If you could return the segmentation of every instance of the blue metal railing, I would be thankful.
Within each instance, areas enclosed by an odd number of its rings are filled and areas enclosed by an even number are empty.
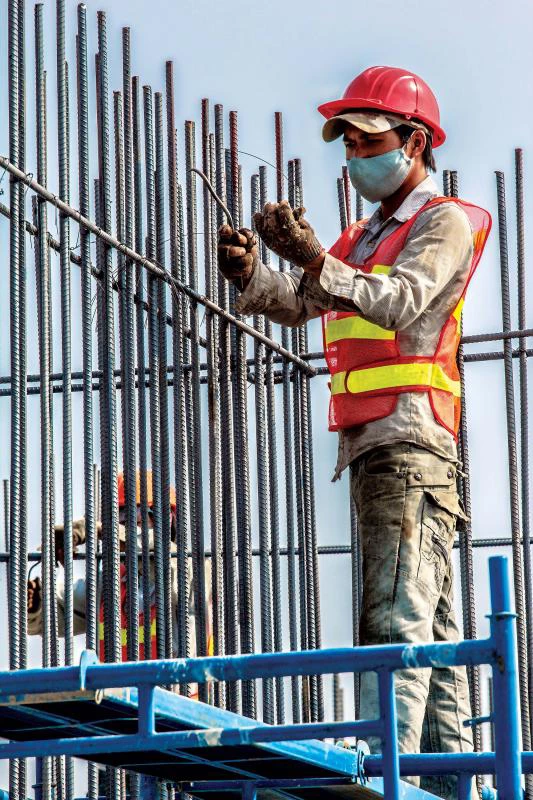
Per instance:
[[[489,559],[491,596],[490,637],[482,640],[418,645],[394,645],[336,649],[298,653],[280,653],[109,664],[98,664],[95,655],[85,652],[79,666],[0,672],[0,702],[8,702],[9,698],[49,692],[105,689],[134,686],[139,688],[138,729],[134,734],[94,736],[0,744],[0,759],[65,755],[73,756],[138,751],[187,749],[210,746],[228,746],[346,736],[380,736],[383,754],[365,756],[363,765],[366,776],[382,776],[385,797],[395,800],[400,797],[400,775],[425,775],[456,774],[460,777],[458,791],[460,800],[470,798],[471,776],[478,774],[496,774],[500,800],[516,800],[522,796],[521,772],[533,772],[533,753],[520,753],[516,636],[516,616],[512,609],[507,559],[499,556]],[[370,671],[377,671],[379,682],[380,718],[373,720],[270,726],[262,724],[234,728],[218,728],[161,733],[155,731],[154,691],[157,685],[348,672]],[[495,703],[493,714],[495,753],[399,754],[396,730],[396,706],[394,692],[394,671],[407,667],[442,667],[484,663],[492,666]],[[254,797],[259,782],[239,781],[243,796]],[[194,782],[194,789],[208,791],[208,784]],[[237,785],[235,781],[221,781],[228,789]]]

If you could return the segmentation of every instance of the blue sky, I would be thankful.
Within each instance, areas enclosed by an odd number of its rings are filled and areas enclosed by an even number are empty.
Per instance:
[[[439,101],[447,142],[436,153],[439,171],[447,167],[459,170],[461,196],[496,212],[494,169],[504,169],[508,184],[511,265],[514,273],[513,204],[513,148],[525,147],[527,209],[526,220],[531,218],[532,203],[527,184],[530,174],[532,83],[529,79],[533,20],[530,3],[512,0],[504,5],[471,0],[429,4],[420,0],[350,4],[333,0],[302,4],[273,1],[269,3],[199,0],[171,3],[164,0],[109,0],[107,5],[111,68],[110,89],[121,88],[121,27],[128,24],[132,30],[133,71],[156,90],[164,88],[164,63],[169,58],[175,61],[177,118],[181,137],[183,119],[199,119],[202,96],[239,111],[240,148],[273,161],[273,115],[276,110],[285,114],[285,158],[302,157],[307,215],[325,245],[333,243],[339,229],[335,182],[344,159],[340,143],[325,145],[320,136],[322,120],[315,107],[340,95],[355,75],[372,64],[385,64],[410,68],[429,82]],[[510,531],[502,362],[468,366],[467,383],[472,468],[473,520],[475,536],[506,536]],[[327,380],[319,379],[313,389],[319,531],[321,543],[349,542],[346,480],[333,486],[329,481],[335,462],[336,437],[326,432]],[[467,333],[501,330],[497,236],[494,232],[466,303],[465,328]],[[348,644],[351,636],[348,559],[322,560],[324,639],[327,644]],[[54,99],[55,83],[54,2],[45,0],[49,80],[49,185],[56,188]],[[7,14],[5,1],[0,8],[1,107],[7,120]],[[487,551],[475,553],[480,632],[485,631]],[[0,366],[2,374],[9,373],[8,314],[0,319]],[[75,67],[76,3],[68,1],[68,35],[71,75]],[[96,13],[102,6],[89,0],[90,60],[96,48]],[[33,57],[28,51],[28,130],[33,126]],[[8,436],[9,401],[2,399],[1,436]],[[30,431],[38,431],[38,399],[31,398]],[[7,298],[8,273],[6,257],[0,272],[0,292]],[[75,438],[81,435],[80,395],[75,398]],[[247,180],[259,164],[252,157],[242,156]],[[0,477],[9,475],[8,451],[0,451]],[[35,334],[30,339],[30,369],[37,370]],[[38,530],[38,503],[30,508],[35,544]],[[32,43],[33,5],[27,2],[29,49]],[[75,494],[75,516],[82,513],[82,492],[80,482]],[[311,345],[320,347],[319,322],[310,329]],[[35,157],[30,134],[27,166],[34,171]],[[81,363],[80,340],[75,338],[74,369]],[[0,131],[0,150],[7,153],[7,126]],[[0,240],[6,253],[7,225],[0,223]],[[72,197],[76,197],[77,172],[72,169]],[[35,486],[39,481],[37,457],[32,465]],[[79,298],[78,276],[73,277],[73,293]],[[60,425],[60,405],[56,403],[56,432]],[[75,479],[81,477],[81,464],[74,464]],[[29,298],[36,296],[30,273]],[[75,143],[76,125],[73,113],[72,136]],[[55,233],[54,217],[50,214],[50,229]],[[79,336],[79,324],[74,322],[74,337]],[[269,180],[274,187],[274,172],[269,170]]]

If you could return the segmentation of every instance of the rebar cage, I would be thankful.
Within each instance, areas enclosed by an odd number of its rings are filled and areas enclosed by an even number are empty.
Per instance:
[[[3,284],[11,310],[1,321],[0,352],[9,372],[0,379],[0,394],[10,411],[9,479],[4,480],[6,603],[3,619],[9,619],[9,669],[74,663],[80,649],[98,650],[100,610],[103,606],[106,661],[122,659],[121,578],[126,575],[127,660],[139,659],[139,641],[151,638],[151,574],[155,584],[157,657],[265,652],[322,648],[321,597],[331,606],[331,557],[336,556],[352,609],[341,634],[357,646],[361,588],[357,518],[346,487],[337,489],[351,513],[344,537],[328,536],[328,510],[320,509],[315,491],[327,470],[313,439],[313,412],[324,414],[327,369],[306,327],[290,330],[257,316],[250,323],[234,312],[235,290],[217,274],[216,238],[225,216],[191,169],[200,166],[229,208],[236,225],[251,225],[251,214],[272,197],[303,204],[303,173],[300,158],[285,159],[282,113],[275,113],[272,160],[247,177],[240,163],[237,113],[202,99],[200,121],[177,126],[173,64],[167,61],[164,91],[154,91],[133,74],[130,29],[122,34],[122,87],[111,95],[106,14],[98,11],[96,42],[89,44],[87,7],[56,0],[56,41],[45,47],[45,5],[38,3],[30,26],[23,0],[9,0],[7,29],[9,152],[0,158],[6,203],[0,204],[6,254]],[[465,638],[477,638],[472,550],[477,547],[511,546],[518,622],[518,646],[523,750],[530,751],[533,632],[529,513],[527,339],[525,264],[523,153],[515,151],[518,324],[513,330],[504,173],[496,173],[502,312],[502,331],[463,337],[459,358],[464,390],[465,364],[504,361],[511,537],[474,538],[470,522],[457,535]],[[319,676],[201,683],[198,699],[270,723],[323,721],[327,715],[342,719],[345,693],[357,718],[358,679]],[[31,566],[38,565],[42,584],[42,637],[28,639],[26,580]],[[337,181],[341,229],[364,214],[361,197],[352,198],[345,167]],[[45,794],[55,782],[62,797],[74,795],[73,767],[68,760],[46,762]],[[469,409],[464,408],[460,444],[463,473],[459,489],[471,517],[468,434]],[[9,767],[12,797],[27,797],[28,785],[24,762],[13,761]],[[53,145],[49,131],[50,80],[45,65],[53,44],[56,52]],[[84,638],[75,637],[75,593],[82,580],[87,615]],[[126,541],[121,550],[116,473],[124,472]],[[469,675],[474,717],[482,714],[481,674],[472,666]],[[64,528],[64,569],[56,564],[54,525]],[[73,532],[78,517],[85,521],[85,547],[74,553]],[[444,194],[458,196],[457,172],[444,171]],[[76,36],[76,64],[68,63],[66,28]],[[89,766],[89,796],[98,795],[95,767]],[[136,473],[140,475],[140,553],[136,500]],[[123,778],[110,773],[111,792],[120,794]],[[479,344],[502,341],[500,350],[480,353]],[[170,488],[175,487],[177,512],[171,525]],[[151,470],[153,502],[149,505],[147,471]],[[319,568],[329,577],[321,596]],[[261,259],[270,266],[270,253],[262,246]],[[287,271],[291,266],[281,260],[272,267]],[[192,687],[184,683],[175,690],[187,695]]]

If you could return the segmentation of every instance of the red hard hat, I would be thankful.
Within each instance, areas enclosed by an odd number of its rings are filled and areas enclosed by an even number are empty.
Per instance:
[[[348,86],[342,98],[322,104],[318,109],[321,114],[328,119],[345,111],[359,109],[369,109],[403,115],[407,121],[413,118],[426,124],[433,133],[433,146],[437,147],[445,141],[446,135],[440,125],[440,114],[437,100],[428,85],[418,76],[411,72],[398,68],[382,66],[377,66],[369,68],[355,78]]]
[[[124,475],[122,472],[117,475],[118,493],[118,503],[119,507],[125,505],[125,486]],[[153,506],[153,492],[152,473],[151,469],[146,471],[147,493],[147,500],[149,508]],[[169,496],[171,509],[175,512],[176,508],[176,493],[174,487],[170,486]],[[136,471],[136,505],[140,505],[140,471]]]

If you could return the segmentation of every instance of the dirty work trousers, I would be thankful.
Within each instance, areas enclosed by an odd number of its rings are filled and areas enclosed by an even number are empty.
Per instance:
[[[456,465],[421,448],[406,443],[378,448],[365,453],[352,464],[352,491],[357,509],[363,564],[363,595],[360,634],[361,645],[458,640],[459,634],[453,610],[453,583],[451,557],[457,516],[464,517],[456,492]],[[463,721],[472,716],[465,667],[439,669],[406,669],[395,673],[399,745],[400,752],[460,752],[473,750],[471,729],[463,727]],[[361,718],[372,718],[379,715],[376,673],[364,673],[361,677]],[[457,778],[445,776],[408,780],[442,798],[457,798]],[[373,751],[379,750],[379,740],[369,742]]]

